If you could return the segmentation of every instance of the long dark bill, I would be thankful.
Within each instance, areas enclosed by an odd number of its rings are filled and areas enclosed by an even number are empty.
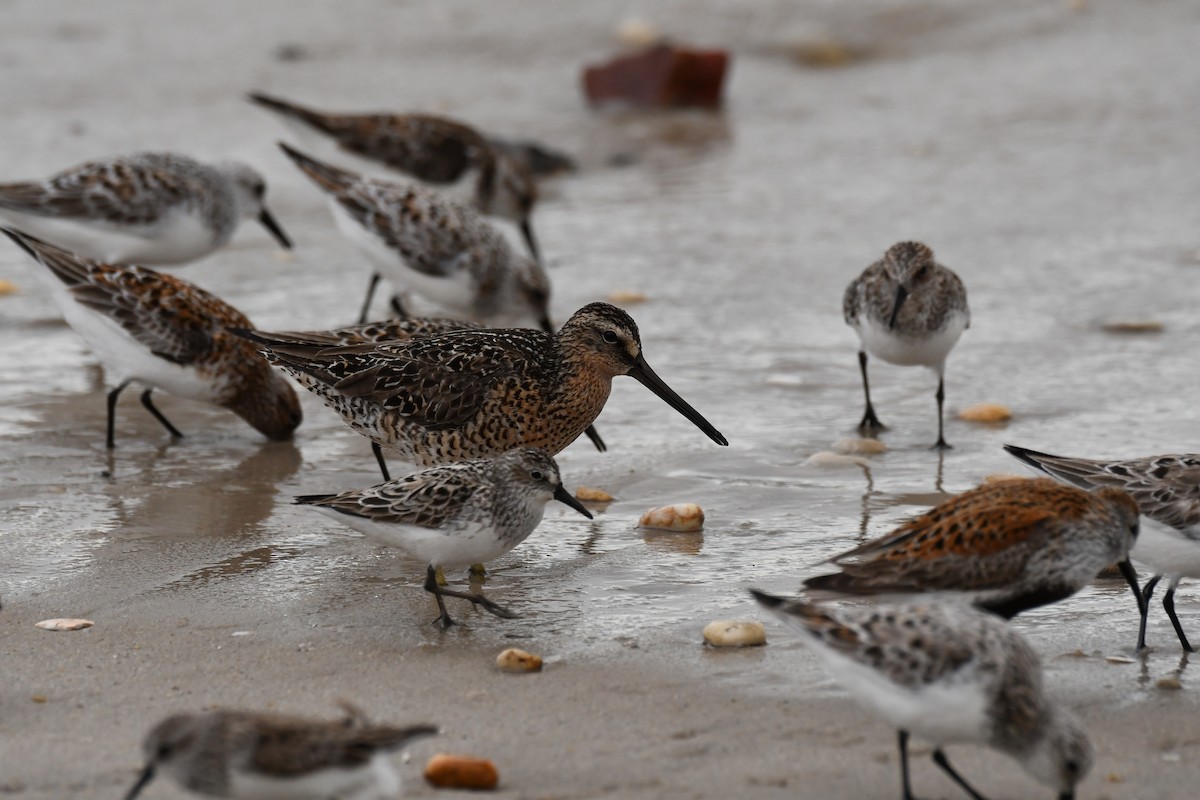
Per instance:
[[[137,781],[126,795],[124,800],[133,800],[142,790],[155,777],[155,764],[152,762],[147,764]]]
[[[894,329],[897,318],[901,308],[905,301],[908,295],[908,291],[902,284],[897,287],[893,310],[888,325],[889,329]]]
[[[293,246],[291,241],[271,213],[265,207],[261,210],[258,220],[272,235],[284,249],[290,250]]]
[[[527,246],[532,257],[538,264],[541,264],[541,257],[533,231],[530,220],[527,218],[520,223],[520,229]]]
[[[555,499],[574,509],[589,519],[593,519],[593,515],[572,495],[560,484],[556,488],[554,494]]]
[[[679,396],[662,381],[646,362],[643,356],[639,353],[634,364],[627,374],[637,380],[691,421],[715,442],[720,445],[727,446],[729,441],[698,412]]]

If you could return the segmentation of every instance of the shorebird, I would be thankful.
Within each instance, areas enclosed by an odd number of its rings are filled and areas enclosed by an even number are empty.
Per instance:
[[[389,320],[340,328],[327,331],[295,332],[272,334],[293,343],[302,343],[322,347],[334,347],[402,341],[443,333],[466,330],[481,330],[482,326],[467,321],[439,318],[408,318]],[[379,444],[373,440],[371,446],[385,482],[390,480],[391,476]],[[603,440],[593,426],[589,425],[584,432],[599,451],[605,452],[607,448]]]
[[[942,747],[952,743],[976,743],[990,746],[1017,760],[1029,775],[1056,790],[1059,800],[1073,800],[1076,785],[1087,775],[1093,763],[1093,751],[1086,732],[1076,718],[1045,694],[1039,657],[1025,639],[999,619],[966,607],[931,603],[832,608],[800,601],[790,601],[752,589],[751,593],[764,608],[803,635],[805,642],[856,699],[897,728],[903,800],[914,800],[909,777],[908,740],[911,733],[934,742],[933,761],[974,800],[984,799],[952,766]]]
[[[1005,480],[987,483],[952,498],[898,527],[894,532],[829,559],[843,571],[811,578],[803,583],[808,589],[846,595],[899,596],[934,593],[966,599],[983,609],[1006,618],[1069,597],[1091,582],[1102,569],[1116,562],[1140,603],[1137,577],[1128,555],[1138,535],[1138,509],[1133,499],[1121,489],[1104,488],[1094,494],[1044,478]]]
[[[970,322],[965,286],[955,273],[935,262],[932,250],[920,242],[901,242],[888,249],[883,258],[870,266],[848,286],[844,296],[843,309],[845,322],[855,330],[860,339],[859,362],[866,404],[859,431],[873,435],[887,428],[877,418],[870,397],[867,366],[868,353],[893,364],[925,366],[937,373],[938,440],[935,446],[941,450],[949,447],[943,435],[944,377],[945,360]]]
[[[439,729],[428,724],[399,727],[369,724],[357,709],[347,707],[349,714],[343,720],[329,721],[257,712],[228,710],[175,714],[159,722],[146,736],[143,747],[147,765],[125,799],[133,800],[160,770],[189,792],[210,797],[255,800],[286,798],[293,800],[394,800],[401,789],[399,778],[385,755],[407,746],[416,739],[437,734]]]
[[[538,196],[532,166],[558,172],[564,166],[562,157],[535,146],[489,140],[470,125],[443,117],[424,114],[337,114],[318,111],[260,93],[250,93],[250,101],[279,115],[306,148],[355,172],[378,171],[379,165],[434,186],[460,185],[469,192],[470,200],[482,214],[503,217],[518,225],[534,260],[540,259],[530,217]]]
[[[233,161],[209,165],[176,153],[144,153],[87,162],[41,180],[0,185],[0,220],[82,256],[110,264],[178,264],[204,257],[227,243],[243,219],[257,218],[284,248],[291,249],[291,242],[264,204],[266,186],[262,177],[249,166]]]
[[[326,195],[339,230],[359,247],[398,286],[412,290],[460,316],[491,326],[535,323],[547,331],[555,330],[548,316],[550,286],[544,271],[537,262],[515,252],[501,233],[470,208],[439,195],[436,191],[412,184],[406,185],[362,176],[324,164],[281,143],[282,150]],[[379,275],[374,273],[359,318],[364,322]]]
[[[546,504],[553,498],[573,508],[591,520],[592,516],[562,485],[558,466],[549,454],[534,448],[515,448],[493,458],[477,459],[439,466],[365,489],[335,494],[298,496],[295,503],[308,505],[383,544],[402,550],[427,563],[425,590],[435,595],[440,614],[437,620],[445,629],[454,624],[446,609],[443,597],[465,599],[499,617],[512,619],[516,615],[483,596],[444,589],[437,582],[436,572],[487,562],[506,554],[526,539],[541,522]]]
[[[652,370],[644,358],[637,324],[623,311],[607,303],[592,303],[577,311],[555,335],[531,329],[492,329],[451,332],[400,342],[333,347],[284,334],[242,330],[236,333],[263,346],[265,354],[341,415],[348,425],[374,442],[421,466],[494,455],[519,446],[539,447],[554,455],[566,447],[596,419],[608,398],[613,376],[628,375],[638,380],[721,445],[728,441],[701,415],[673,391]]]
[[[1143,605],[1137,647],[1144,649],[1149,602],[1156,586],[1165,575],[1171,577],[1162,602],[1184,651],[1194,652],[1175,611],[1174,593],[1182,578],[1200,578],[1200,454],[1164,455],[1133,459],[1108,461],[1056,456],[1006,444],[1005,449],[1020,460],[1060,481],[1091,491],[1106,487],[1124,490],[1132,496],[1147,521],[1131,554],[1134,559],[1151,567],[1155,573],[1142,590]]]
[[[249,327],[250,321],[236,309],[203,289],[173,276],[136,266],[113,266],[86,259],[13,229],[1,228],[6,235],[53,274],[52,293],[65,318],[103,363],[108,383],[116,385],[107,394],[107,448],[114,448],[115,406],[120,393],[134,381],[145,386],[140,402],[174,438],[183,435],[153,404],[150,396],[155,389],[230,409],[271,440],[287,440],[303,418],[298,399],[290,384],[257,352],[253,344],[231,333],[228,329]]]

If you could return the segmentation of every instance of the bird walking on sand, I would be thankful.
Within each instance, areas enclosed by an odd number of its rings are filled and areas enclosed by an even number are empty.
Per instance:
[[[1005,449],[1020,460],[1062,482],[1090,491],[1108,487],[1126,491],[1133,497],[1146,521],[1130,556],[1154,570],[1154,574],[1142,590],[1142,603],[1137,649],[1144,649],[1149,602],[1158,583],[1165,575],[1170,578],[1162,603],[1184,651],[1194,652],[1175,610],[1174,593],[1182,578],[1200,578],[1200,454],[1163,455],[1132,459],[1108,461],[1056,456],[1006,444]]]
[[[951,764],[942,747],[954,743],[985,744],[1017,760],[1028,774],[1056,791],[1058,800],[1073,800],[1076,785],[1087,775],[1093,763],[1093,751],[1086,732],[1075,717],[1045,694],[1039,657],[1023,637],[999,619],[967,607],[929,603],[835,608],[774,596],[751,589],[751,593],[763,607],[802,635],[805,642],[855,698],[897,728],[903,800],[914,800],[910,782],[908,748],[910,733],[934,743],[933,762],[975,800],[984,799]]]
[[[452,569],[490,561],[512,550],[529,536],[542,520],[546,504],[554,498],[589,518],[593,517],[562,485],[558,465],[546,452],[533,448],[516,448],[493,458],[477,459],[439,466],[369,488],[337,494],[297,496],[297,504],[308,505],[383,544],[402,550],[428,564],[424,589],[435,596],[439,610],[438,622],[446,629],[454,624],[445,607],[444,596],[466,600],[501,618],[512,618],[516,615],[481,595],[448,590],[438,585],[437,569]]]
[[[482,326],[465,321],[437,318],[409,318],[382,321],[324,331],[279,333],[271,335],[284,338],[289,342],[328,347],[334,347],[402,341],[448,332],[468,330],[480,330]],[[373,440],[371,446],[385,482],[391,478],[380,444]],[[607,449],[603,440],[593,426],[589,425],[584,432],[599,451],[603,452]]]
[[[987,611],[1009,619],[1026,610],[1062,600],[1082,589],[1104,568],[1115,562],[1140,601],[1136,572],[1128,558],[1138,534],[1138,509],[1133,499],[1121,489],[1105,488],[1094,494],[1044,478],[1002,480],[984,484],[952,498],[901,525],[892,533],[829,559],[843,571],[811,578],[803,583],[809,590],[856,596],[907,596],[930,593],[962,598]]]
[[[660,379],[645,360],[637,324],[623,311],[607,303],[592,303],[577,311],[555,335],[527,328],[455,331],[407,341],[333,347],[284,334],[244,330],[237,333],[263,346],[265,354],[336,411],[350,427],[407,460],[423,466],[494,455],[519,446],[533,446],[555,455],[577,438],[597,418],[608,398],[613,377],[627,374],[646,386],[722,446],[728,442],[710,423]]]
[[[159,722],[144,739],[145,768],[124,800],[134,800],[159,772],[165,773],[188,792],[209,797],[251,800],[286,798],[293,800],[395,800],[401,788],[398,776],[386,756],[418,739],[439,733],[434,725],[391,726],[370,724],[357,709],[347,706],[348,717],[334,721],[247,711],[224,710],[175,714]]]
[[[142,153],[87,162],[38,181],[0,184],[0,220],[81,256],[112,264],[177,264],[201,258],[228,243],[243,219],[256,218],[284,248],[291,249],[291,242],[264,204],[266,187],[263,177],[249,166],[236,162],[204,163],[176,153]]]
[[[406,176],[438,187],[461,186],[469,193],[470,201],[481,213],[510,220],[518,225],[534,260],[540,260],[530,218],[538,196],[532,166],[544,164],[548,168],[562,168],[563,158],[533,146],[491,141],[471,126],[443,117],[424,114],[339,114],[322,112],[261,93],[251,93],[248,100],[279,115],[307,149],[338,165],[357,172],[377,171],[379,165]]]
[[[86,342],[105,367],[107,381],[116,386],[107,393],[107,448],[114,448],[115,407],[120,393],[134,381],[145,386],[140,402],[174,438],[183,435],[151,402],[154,389],[227,408],[272,440],[287,440],[303,418],[298,399],[290,384],[257,351],[253,344],[231,333],[229,329],[249,327],[250,321],[239,311],[213,295],[179,278],[138,266],[112,266],[83,258],[18,231],[3,227],[2,231],[53,275],[52,293],[66,320]]]
[[[893,364],[925,366],[937,373],[938,438],[936,448],[949,449],[943,434],[944,404],[944,371],[946,359],[970,321],[965,286],[955,273],[935,262],[932,249],[918,242],[900,242],[887,250],[883,258],[870,266],[848,286],[844,296],[843,309],[845,322],[855,330],[860,339],[859,362],[865,397],[865,411],[859,426],[860,432],[873,435],[886,428],[877,417],[870,398],[867,364],[869,354]]]
[[[510,324],[534,324],[551,333],[554,329],[548,313],[550,286],[544,271],[536,261],[515,252],[501,233],[470,208],[439,195],[436,191],[413,184],[401,184],[362,176],[322,163],[281,143],[282,150],[326,194],[338,229],[399,287],[414,291],[457,315],[495,328]],[[372,277],[359,319],[365,321],[379,273]]]

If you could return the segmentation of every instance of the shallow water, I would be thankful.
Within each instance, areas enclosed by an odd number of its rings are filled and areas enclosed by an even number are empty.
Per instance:
[[[618,498],[591,522],[556,504],[528,542],[491,566],[485,591],[523,616],[507,623],[451,605],[465,624],[447,635],[435,630],[419,564],[289,502],[291,495],[366,486],[377,479],[368,446],[311,396],[295,443],[267,444],[231,414],[164,397],[158,405],[188,437],[173,444],[128,392],[118,410],[118,449],[103,450],[104,388],[91,356],[56,313],[34,265],[14,248],[0,247],[0,272],[22,288],[0,303],[0,579],[5,608],[35,607],[49,616],[134,614],[239,630],[268,626],[280,638],[351,637],[384,618],[393,647],[483,648],[525,637],[556,657],[603,657],[635,646],[687,669],[702,625],[715,618],[757,616],[746,587],[790,593],[827,558],[993,473],[1022,471],[999,447],[1006,442],[1077,455],[1128,456],[1197,449],[1194,390],[1200,245],[1196,235],[1195,170],[1200,154],[1200,78],[1191,43],[1176,31],[1195,18],[1185,2],[1141,14],[1113,3],[1075,14],[1064,4],[1018,3],[989,8],[878,3],[857,11],[834,4],[768,4],[755,16],[717,4],[657,5],[654,19],[679,20],[680,36],[738,48],[724,114],[590,114],[577,99],[576,65],[610,51],[615,4],[520,6],[500,20],[479,7],[452,4],[425,9],[381,3],[351,5],[337,25],[312,15],[279,16],[237,5],[245,24],[231,27],[213,5],[148,10],[144,37],[106,17],[46,20],[36,3],[11,4],[30,34],[5,43],[3,56],[24,78],[5,87],[7,106],[21,108],[0,155],[0,176],[38,176],[94,155],[152,146],[248,158],[267,172],[272,208],[298,244],[293,258],[280,257],[263,231],[248,225],[228,249],[179,273],[237,304],[263,329],[326,328],[353,320],[369,269],[333,228],[321,199],[270,145],[283,131],[237,96],[252,87],[334,108],[421,107],[462,115],[501,132],[536,136],[578,154],[583,171],[552,183],[534,221],[549,264],[557,318],[621,288],[642,291],[650,301],[627,308],[640,324],[647,361],[732,442],[721,449],[633,380],[618,379],[598,426],[611,450],[600,455],[583,439],[558,457],[568,485],[602,486]],[[852,432],[862,410],[854,334],[840,320],[843,286],[895,240],[920,238],[966,281],[974,320],[947,365],[949,453],[935,453],[934,378],[928,372],[873,363],[872,384],[890,450],[863,469],[809,467],[805,459]],[[1142,683],[1180,671],[1173,633],[1156,602],[1149,639],[1160,647],[1142,666],[1116,667],[1096,655],[1128,655],[1137,629],[1135,607],[1122,583],[1105,581],[1063,604],[1022,617],[1020,625],[1048,656],[1082,649],[1084,661],[1051,660],[1051,671],[1076,694],[1136,703],[1140,694],[1109,690],[1114,669],[1144,670]],[[863,45],[872,57],[841,70],[804,70],[778,52],[794,31],[824,26]],[[635,526],[645,508],[679,500],[701,503],[708,516],[703,534],[646,533]],[[957,409],[984,400],[1012,407],[1012,423],[988,428],[956,420]],[[1140,336],[1103,333],[1102,321],[1161,320],[1164,332]],[[1200,595],[1185,584],[1177,603],[1186,628],[1200,632]],[[280,63],[271,52],[280,43],[301,42],[311,58]],[[62,82],[63,57],[91,68]],[[766,673],[757,685],[771,691],[780,676]]]

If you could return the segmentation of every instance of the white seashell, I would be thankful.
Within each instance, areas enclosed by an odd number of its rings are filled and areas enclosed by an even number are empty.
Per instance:
[[[56,618],[37,622],[35,626],[41,629],[53,631],[73,631],[88,628],[94,625],[94,621],[83,619]]]
[[[706,643],[715,647],[738,647],[757,646],[766,644],[766,636],[764,624],[756,621],[717,620],[710,623],[703,629],[703,636]]]

